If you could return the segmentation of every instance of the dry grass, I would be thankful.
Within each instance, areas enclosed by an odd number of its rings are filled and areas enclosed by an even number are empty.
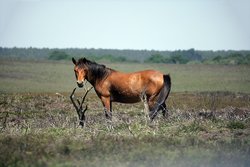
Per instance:
[[[239,94],[224,92],[216,92],[214,93],[172,93],[168,101],[169,107],[169,118],[165,119],[159,114],[155,121],[151,123],[148,120],[147,115],[143,110],[143,102],[135,105],[114,104],[113,120],[110,122],[106,120],[99,99],[93,94],[89,94],[87,101],[89,109],[86,113],[86,125],[83,129],[78,126],[77,115],[68,97],[69,94],[60,95],[50,94],[0,94],[0,165],[3,166],[247,166],[249,163],[250,147],[250,96],[246,94]]]

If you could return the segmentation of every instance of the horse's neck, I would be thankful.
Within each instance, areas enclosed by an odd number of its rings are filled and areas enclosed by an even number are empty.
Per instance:
[[[86,78],[89,83],[90,83],[94,88],[96,84],[96,80],[92,74],[93,73],[88,73],[87,78]]]
[[[95,86],[97,83],[98,82],[102,82],[100,81],[105,80],[112,71],[113,70],[108,68],[104,68],[100,67],[102,68],[92,68],[94,69],[89,68],[88,74],[87,76],[87,80],[93,85],[91,86]]]
[[[97,72],[89,71],[87,76],[87,80],[94,88],[97,83],[97,81],[98,83],[100,79],[97,78],[96,73]]]

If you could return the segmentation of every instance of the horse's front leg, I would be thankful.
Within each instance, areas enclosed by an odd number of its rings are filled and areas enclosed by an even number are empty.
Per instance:
[[[110,97],[103,97],[102,95],[101,100],[102,101],[104,108],[104,110],[106,118],[111,120],[112,118],[112,106],[111,102]]]

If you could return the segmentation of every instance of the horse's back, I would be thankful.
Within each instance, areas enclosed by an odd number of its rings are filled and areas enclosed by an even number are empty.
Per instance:
[[[160,72],[155,70],[146,70],[144,71],[139,71],[131,73],[123,73],[115,71],[113,74],[112,78],[112,82],[118,85],[123,85],[124,87],[128,87],[136,89],[137,88],[142,88],[151,84],[152,84],[155,86],[159,85],[163,85],[163,73]]]

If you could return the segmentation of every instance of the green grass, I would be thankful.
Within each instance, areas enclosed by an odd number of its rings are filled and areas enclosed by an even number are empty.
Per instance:
[[[172,92],[193,92],[216,91],[224,91],[235,92],[250,93],[250,66],[234,66],[212,65],[176,65],[154,64],[135,64],[105,64],[109,67],[126,72],[130,72],[147,69],[154,69],[162,71],[164,73],[170,73],[172,80]],[[0,92],[69,92],[76,86],[74,73],[73,72],[73,64],[70,62],[37,62],[31,61],[27,62],[19,61],[3,61],[0,62]]]

